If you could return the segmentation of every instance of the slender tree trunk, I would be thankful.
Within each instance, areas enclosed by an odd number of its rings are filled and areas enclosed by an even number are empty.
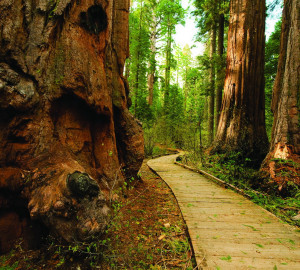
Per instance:
[[[137,67],[135,79],[134,90],[134,114],[136,117],[138,103],[139,87],[139,75],[140,65],[139,61],[140,57],[140,53],[138,49],[137,54]]]
[[[204,104],[203,115],[203,120],[207,122],[208,124],[208,98],[209,97],[205,96]]]
[[[157,17],[153,16],[153,24],[151,28],[150,45],[150,61],[148,79],[148,94],[149,92],[148,100],[148,104],[151,106],[153,103],[153,93],[155,76],[156,64],[156,58],[155,60],[156,54],[156,49],[157,29],[157,25],[156,18]]]
[[[169,101],[169,96],[170,78],[170,72],[171,66],[170,68],[171,62],[171,55],[172,37],[172,29],[170,23],[169,21],[167,37],[166,52],[166,58],[165,77],[165,84],[164,101],[164,105],[165,109],[167,108]]]
[[[219,59],[217,67],[216,89],[216,102],[215,123],[215,133],[216,135],[217,131],[221,110],[222,95],[222,91],[224,84],[224,70],[223,63],[224,43],[224,23],[225,21],[224,14],[220,14],[219,16],[218,33],[218,55]]]
[[[141,43],[142,25],[142,18],[143,4],[143,0],[141,0],[140,3],[141,7],[140,11],[139,26],[138,46],[137,51],[137,58],[136,56],[137,61],[137,65],[135,77],[134,92],[135,99],[134,102],[134,114],[136,117],[138,104],[139,90],[139,81],[140,63],[140,57]]]
[[[219,122],[218,129],[213,149],[215,151],[240,151],[249,156],[253,155],[257,158],[263,158],[268,149],[268,141],[265,126],[265,119],[264,80],[264,54],[265,38],[264,34],[265,28],[265,0],[232,0],[230,8],[230,20],[228,36],[227,67],[224,88],[224,95],[222,103],[222,109]]]
[[[210,91],[209,96],[208,117],[208,121],[209,141],[210,145],[213,141],[214,135],[214,121],[215,93],[215,68],[214,57],[216,50],[216,27],[217,26],[213,25],[211,31],[211,40],[210,57],[211,61],[210,78]]]
[[[188,67],[185,67],[185,71],[184,86],[184,110],[185,114],[187,110],[187,106],[188,90],[187,77]]]
[[[280,53],[276,78],[274,84],[272,102],[271,106],[274,116],[271,145],[269,151],[268,160],[274,157],[285,159],[289,158],[294,154],[300,155],[300,139],[299,116],[300,92],[299,94],[300,78],[300,44],[299,46],[300,36],[299,32],[300,26],[300,4],[298,0],[285,0],[282,21],[280,48]]]

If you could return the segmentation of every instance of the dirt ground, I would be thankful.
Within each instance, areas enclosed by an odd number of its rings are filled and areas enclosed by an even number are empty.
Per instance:
[[[106,233],[102,239],[96,239],[92,244],[80,243],[69,246],[60,244],[48,237],[40,249],[27,251],[23,250],[19,242],[10,254],[0,257],[0,269],[74,269],[78,270],[87,269],[194,269],[195,265],[186,226],[183,220],[175,198],[166,184],[150,170],[145,161],[140,171],[141,181],[135,182],[134,187],[123,187],[113,204],[114,212]]]

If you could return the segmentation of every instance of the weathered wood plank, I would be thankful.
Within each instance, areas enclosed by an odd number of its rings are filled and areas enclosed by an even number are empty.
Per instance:
[[[300,269],[300,235],[296,232],[294,227],[285,224],[272,214],[240,195],[231,190],[226,189],[207,179],[202,175],[185,169],[174,164],[176,155],[172,155],[148,161],[148,166],[158,174],[171,188],[178,202],[185,220],[187,224],[197,262],[202,269],[296,269]]]

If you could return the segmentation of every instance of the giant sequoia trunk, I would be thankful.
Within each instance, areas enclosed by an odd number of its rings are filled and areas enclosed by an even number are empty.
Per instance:
[[[126,80],[122,77],[125,58],[128,56],[128,22],[129,0],[88,0],[84,1],[66,0],[55,1],[37,0],[8,0],[0,2],[0,178],[0,248],[2,252],[8,251],[10,241],[28,231],[34,220],[42,224],[51,232],[68,241],[87,240],[101,232],[105,226],[109,209],[106,202],[110,189],[121,184],[125,178],[134,176],[140,167],[143,157],[143,143],[142,130],[128,110],[128,89]]]
[[[243,1],[233,0],[230,7],[230,20],[228,38],[228,45],[226,75],[224,87],[224,94],[222,104],[222,111],[220,117],[217,134],[214,143],[214,151],[240,151],[249,156],[263,157],[266,153],[268,149],[268,142],[265,128],[264,103],[264,48],[265,40],[264,36],[265,22],[265,1],[259,0],[247,0]]]
[[[299,32],[300,26],[300,2],[297,0],[285,0],[282,21],[279,59],[277,73],[273,88],[272,107],[274,118],[272,133],[272,138],[269,153],[265,161],[263,166],[269,170],[271,177],[279,181],[281,186],[291,180],[295,180],[299,186],[300,184],[299,174],[292,179],[293,174],[288,177],[278,177],[276,174],[274,158],[285,159],[293,159],[299,162],[300,146],[299,110],[300,102],[300,94],[299,90],[300,86],[300,36]]]
[[[300,82],[300,36],[299,32],[300,26],[300,5],[299,1],[293,0],[285,0],[282,22],[280,56],[278,64],[278,68],[273,90],[272,105],[271,105],[274,116],[274,120],[272,132],[272,138],[270,150],[271,152],[276,149],[287,146],[290,148],[293,153],[300,154],[300,140],[299,117],[299,106],[300,96],[299,92]]]

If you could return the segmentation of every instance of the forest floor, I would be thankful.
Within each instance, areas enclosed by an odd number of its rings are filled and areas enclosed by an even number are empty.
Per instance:
[[[51,239],[47,239],[40,249],[26,251],[22,249],[20,244],[9,254],[0,257],[0,269],[6,270],[17,269],[74,269],[78,270],[89,269],[187,269],[194,269],[195,262],[186,227],[176,200],[168,186],[148,168],[145,160],[140,171],[141,181],[137,182],[134,188],[124,188],[114,203],[114,216],[103,239],[99,239],[91,244],[81,244],[66,246],[55,243]]]

